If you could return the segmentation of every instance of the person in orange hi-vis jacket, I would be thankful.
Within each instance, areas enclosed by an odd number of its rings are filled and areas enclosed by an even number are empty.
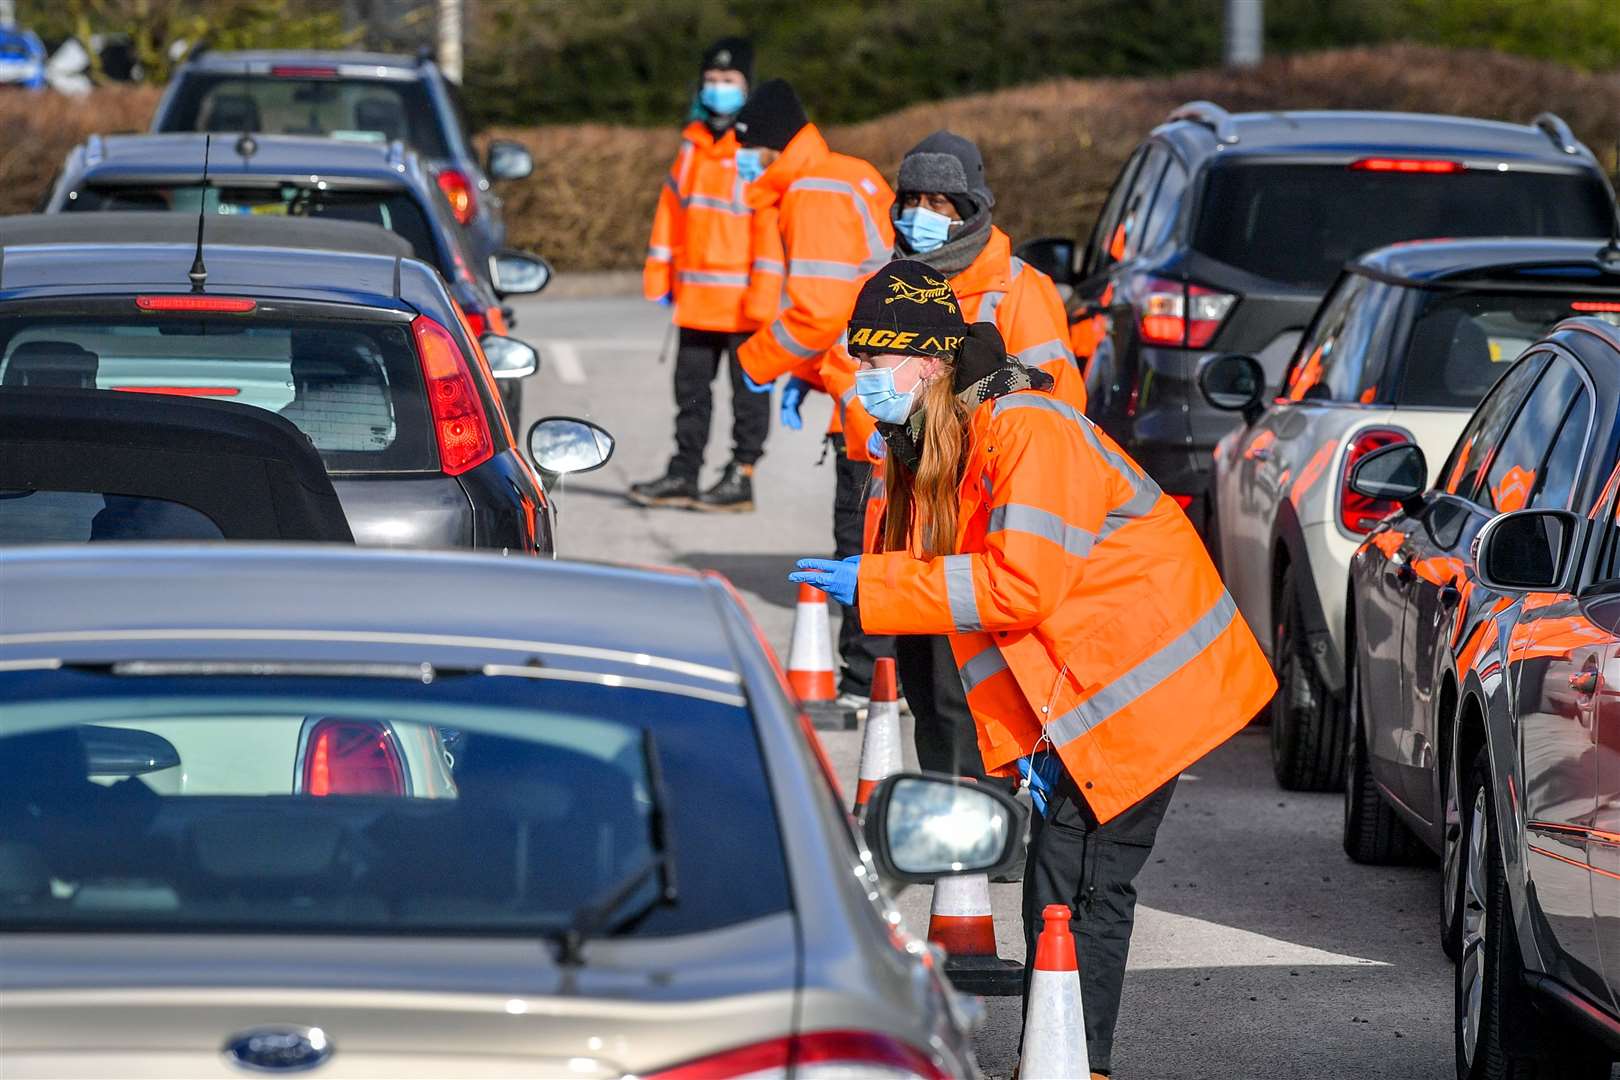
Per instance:
[[[736,119],[740,171],[760,170],[747,195],[757,215],[774,211],[788,267],[779,312],[743,344],[738,354],[745,372],[758,384],[787,376],[779,418],[786,427],[799,428],[801,407],[810,390],[821,390],[821,358],[839,342],[862,282],[889,259],[894,240],[890,211],[894,195],[879,171],[863,160],[832,152],[786,81],[774,80],[758,87]],[[870,463],[865,439],[844,439],[842,409],[835,403],[828,432],[836,453],[834,548],[838,557],[859,553]],[[866,706],[876,659],[888,654],[889,643],[862,634],[858,612],[846,607],[839,629],[840,656],[839,705],[854,712]]]
[[[693,110],[698,116],[684,129],[681,147],[661,189],[643,274],[645,298],[671,304],[679,338],[674,371],[676,449],[663,476],[631,485],[628,497],[637,504],[736,512],[754,509],[752,474],[763,450],[770,424],[770,385],[748,381],[735,356],[744,338],[774,313],[774,297],[780,293],[784,268],[774,218],[759,222],[745,199],[746,184],[736,170],[733,120],[745,101],[754,55],[747,39],[723,38],[706,49],[700,67],[702,79]],[[728,368],[732,388],[733,456],[716,484],[700,493],[699,480],[713,411],[712,384],[723,362]]]
[[[972,715],[984,771],[993,776],[1025,778],[1035,807],[1023,884],[1025,936],[1031,956],[1046,904],[1067,904],[1075,913],[1087,1041],[1092,1069],[1107,1076],[1134,915],[1134,878],[1146,862],[1179,773],[1242,728],[1276,690],[1269,666],[1182,510],[1111,440],[1056,391],[1052,376],[1011,359],[993,323],[964,323],[956,297],[927,263],[899,260],[880,270],[861,291],[847,334],[858,363],[856,391],[884,438],[890,477],[881,551],[838,561],[804,558],[790,578],[859,606],[864,624],[875,633],[947,635]]]

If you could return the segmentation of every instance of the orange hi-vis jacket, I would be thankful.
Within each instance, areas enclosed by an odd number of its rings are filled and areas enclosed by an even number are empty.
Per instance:
[[[738,145],[730,130],[717,139],[705,123],[695,121],[684,130],[682,144],[661,191],[643,271],[644,296],[651,301],[672,293],[675,302],[674,323],[684,328],[732,333],[753,331],[763,319],[749,314],[751,295],[778,296],[784,269],[779,238],[770,220],[758,223],[746,199],[747,186],[736,173],[735,156]]]
[[[861,286],[869,276],[888,263],[895,238],[889,212],[894,196],[881,174],[867,162],[831,151],[817,128],[807,123],[760,178],[748,187],[747,199],[758,215],[774,207],[787,270],[779,312],[740,347],[737,359],[755,383],[768,383],[789,372],[822,390],[820,359],[843,336]],[[829,432],[842,431],[838,410],[834,410]]]
[[[985,767],[1010,776],[1017,760],[1048,740],[1101,823],[1140,801],[1244,726],[1271,697],[1276,685],[1269,666],[1186,517],[1141,469],[1074,407],[1046,391],[1027,389],[984,402],[971,416],[954,555],[926,559],[907,551],[862,556],[857,596],[864,631],[875,634],[948,634],[976,725]]]

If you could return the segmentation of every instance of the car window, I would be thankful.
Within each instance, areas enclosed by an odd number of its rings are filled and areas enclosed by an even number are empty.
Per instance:
[[[1525,358],[1509,370],[1486,397],[1465,427],[1437,478],[1437,484],[1443,491],[1471,500],[1481,478],[1484,466],[1502,433],[1516,411],[1526,389],[1546,364],[1549,354],[1538,353]]]
[[[1088,245],[1082,277],[1088,278],[1105,270],[1116,260],[1109,255],[1109,247],[1123,214],[1127,196],[1131,193],[1136,171],[1148,152],[1145,145],[1135,152],[1121,171],[1112,188],[1095,225]]]
[[[1579,375],[1567,360],[1554,359],[1510,423],[1499,445],[1486,466],[1486,480],[1476,496],[1476,502],[1500,514],[1532,506],[1532,497],[1542,482],[1541,466],[1551,444],[1549,435],[1559,431],[1563,418],[1583,389]]]
[[[1187,170],[1172,154],[1165,152],[1166,164],[1146,218],[1140,230],[1140,238],[1136,248],[1141,251],[1153,251],[1167,239],[1174,224],[1188,180]]]
[[[1569,296],[1489,291],[1458,294],[1425,294],[1425,307],[1411,327],[1396,404],[1435,408],[1474,408],[1502,373],[1557,322],[1573,314],[1576,300]]]
[[[789,909],[780,833],[751,715],[738,698],[572,680],[462,674],[436,679],[325,674],[250,676],[209,665],[212,675],[187,674],[183,664],[126,671],[0,673],[0,836],[5,836],[8,872],[0,930],[93,927],[130,932],[271,932],[504,934],[527,939],[564,928],[577,912],[627,886],[606,922],[638,937],[703,932]],[[670,853],[677,903],[655,906],[660,876],[647,872],[659,849]],[[746,864],[748,888],[736,888],[737,866]]]
[[[161,131],[254,132],[271,134],[318,135],[372,142],[402,140],[427,157],[442,158],[448,153],[427,88],[417,81],[377,79],[347,79],[324,75],[308,77],[304,66],[288,67],[289,75],[248,76],[194,72],[185,75],[160,123]]]
[[[1539,484],[1531,494],[1530,506],[1551,509],[1569,509],[1580,474],[1592,412],[1592,397],[1584,387],[1578,391],[1575,402],[1570,405],[1542,468]]]
[[[215,540],[224,538],[219,526],[202,512],[178,502],[146,496],[136,496],[107,492],[0,489],[0,545],[95,542],[122,540]]]
[[[1152,144],[1127,196],[1122,217],[1109,241],[1109,255],[1113,261],[1122,261],[1133,258],[1141,248],[1141,240],[1154,195],[1170,158],[1169,151],[1157,144]]]
[[[1368,279],[1359,275],[1345,275],[1321,306],[1307,337],[1301,344],[1284,377],[1282,397],[1294,401],[1329,398],[1331,394],[1326,380],[1329,371],[1338,365],[1337,352],[1353,308],[1370,283]]]
[[[420,367],[408,325],[279,317],[261,313],[246,321],[236,317],[107,316],[92,318],[45,316],[9,319],[0,324],[0,384],[26,381],[28,366],[50,363],[52,356],[70,350],[91,357],[84,385],[94,388],[203,397],[257,407],[283,416],[304,431],[332,471],[437,471],[438,459]]]

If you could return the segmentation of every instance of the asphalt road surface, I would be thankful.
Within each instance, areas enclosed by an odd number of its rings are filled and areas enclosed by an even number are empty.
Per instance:
[[[1139,912],[1114,1056],[1115,1075],[1124,1080],[1384,1077],[1401,1080],[1437,1080],[1452,1076],[1451,969],[1438,947],[1435,868],[1365,868],[1350,863],[1340,850],[1340,797],[1280,792],[1271,776],[1264,731],[1243,733],[1184,774],[1147,870],[1139,877]],[[574,415],[599,422],[617,436],[617,452],[608,467],[566,482],[560,501],[559,550],[566,557],[717,569],[736,583],[768,636],[785,658],[796,593],[785,577],[796,557],[831,553],[832,462],[817,464],[830,402],[819,395],[807,407],[804,431],[774,429],[755,479],[758,513],[732,516],[635,508],[622,497],[628,483],[660,475],[673,446],[672,349],[667,310],[635,299],[536,299],[519,303],[517,334],[541,349],[542,369],[525,387],[523,426],[546,415]],[[992,999],[977,1046],[981,1065],[993,1077],[1009,1077],[1015,1064],[1020,1017],[1017,999]],[[1018,884],[991,886],[1002,956],[1022,958]],[[728,391],[721,378],[704,482],[710,484],[730,455]],[[851,793],[859,754],[858,733],[822,736]],[[911,929],[925,932],[931,890],[914,886],[899,898]]]

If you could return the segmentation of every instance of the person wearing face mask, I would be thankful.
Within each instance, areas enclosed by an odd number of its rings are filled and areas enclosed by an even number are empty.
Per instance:
[[[1111,1052],[1134,917],[1136,875],[1146,863],[1179,774],[1240,729],[1276,690],[1269,666],[1216,572],[1196,532],[1177,506],[1112,440],[1058,394],[1051,375],[1010,358],[993,323],[965,323],[953,292],[931,265],[899,260],[879,271],[862,290],[848,328],[848,345],[858,359],[857,392],[886,444],[890,487],[879,551],[840,561],[804,558],[790,577],[859,607],[864,624],[875,633],[946,635],[973,716],[982,766],[991,777],[1026,777],[1035,810],[1023,882],[1024,931],[1031,959],[1045,904],[1065,903],[1074,914],[1088,1052],[1094,1076],[1112,1074]]]
[[[701,62],[701,83],[694,105],[695,118],[684,131],[681,146],[661,191],[643,274],[644,296],[671,305],[679,336],[674,372],[676,449],[663,476],[630,486],[629,498],[640,505],[679,507],[710,511],[751,511],[754,507],[752,473],[762,454],[770,423],[770,383],[751,383],[736,360],[738,345],[773,312],[784,271],[777,232],[769,220],[757,220],[745,198],[747,180],[737,170],[734,120],[746,100],[753,59],[752,45],[744,38],[723,38],[706,49]],[[732,386],[733,456],[716,485],[700,493],[699,481],[713,410],[712,383],[724,362]]]
[[[757,214],[775,214],[787,264],[781,311],[742,345],[738,356],[749,377],[761,384],[789,375],[782,397],[781,420],[789,428],[801,427],[800,409],[809,392],[822,390],[821,360],[839,341],[862,282],[888,259],[895,240],[890,209],[894,194],[880,173],[866,161],[831,151],[788,83],[775,79],[758,87],[737,117],[738,165],[744,176],[754,175],[747,197]],[[843,412],[853,397],[852,391],[836,398],[827,434],[835,451],[834,548],[839,557],[859,553],[870,462],[866,430],[846,439]],[[866,705],[876,658],[887,654],[888,643],[862,633],[858,612],[846,606],[839,630],[840,653],[839,706],[854,713]]]

